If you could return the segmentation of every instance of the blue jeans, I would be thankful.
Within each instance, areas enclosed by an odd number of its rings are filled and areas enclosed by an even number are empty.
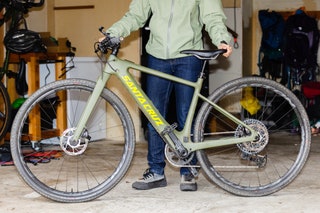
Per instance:
[[[170,105],[169,101],[171,93],[174,89],[176,100],[176,110],[178,129],[183,129],[189,108],[192,100],[194,89],[191,87],[160,78],[152,75],[147,75],[146,92],[149,97],[162,116],[166,117]],[[166,73],[188,80],[195,82],[197,79],[202,68],[203,62],[195,57],[191,56],[173,59],[166,59],[168,60],[159,59],[149,55],[148,58],[148,67]],[[165,157],[164,153],[165,143],[150,123],[148,125],[148,154],[147,158],[150,169],[150,171],[160,175],[164,174],[165,161]],[[181,168],[180,172],[181,175],[190,173],[189,168]]]

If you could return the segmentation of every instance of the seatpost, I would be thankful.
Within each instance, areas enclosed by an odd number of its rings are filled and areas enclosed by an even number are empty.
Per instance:
[[[201,71],[200,74],[200,78],[204,78],[205,68],[208,60],[204,60],[203,66]]]

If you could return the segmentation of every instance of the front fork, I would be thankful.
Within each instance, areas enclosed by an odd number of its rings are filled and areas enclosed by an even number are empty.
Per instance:
[[[87,103],[74,132],[73,139],[74,141],[78,141],[79,139],[84,133],[87,122],[102,92],[105,87],[106,83],[110,77],[110,74],[105,72],[103,72],[101,76],[97,79],[95,87],[90,97],[89,98]]]

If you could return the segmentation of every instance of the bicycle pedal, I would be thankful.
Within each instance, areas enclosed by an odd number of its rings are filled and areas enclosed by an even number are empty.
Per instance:
[[[170,133],[179,126],[178,125],[177,123],[174,123],[169,126],[166,126],[162,132],[161,134],[165,135],[166,134]]]
[[[194,177],[198,177],[199,176],[199,172],[197,171],[200,169],[196,169],[201,167],[197,165],[189,165],[192,167],[189,167],[190,172],[191,172]]]
[[[170,125],[171,129],[173,130],[177,128],[178,126],[178,124],[176,123],[174,123]]]

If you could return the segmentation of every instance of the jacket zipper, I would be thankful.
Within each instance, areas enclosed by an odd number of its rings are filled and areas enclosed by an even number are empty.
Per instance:
[[[166,58],[170,57],[169,56],[170,40],[171,40],[170,37],[171,28],[173,16],[173,12],[174,8],[175,0],[172,0],[171,3],[171,8],[169,21],[168,25],[167,38],[167,53]]]

